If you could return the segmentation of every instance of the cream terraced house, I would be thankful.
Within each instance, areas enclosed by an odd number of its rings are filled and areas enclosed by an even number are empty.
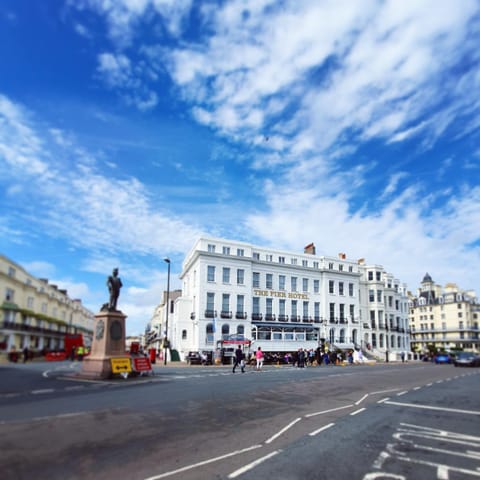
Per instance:
[[[82,334],[86,345],[90,345],[93,333],[94,319],[94,314],[82,305],[81,300],[70,298],[66,290],[60,289],[46,279],[36,277],[30,274],[21,266],[4,256],[0,254],[0,293],[3,297],[0,306],[1,321],[0,326],[0,355],[4,355],[13,350],[21,351],[25,347],[37,352],[44,350],[61,350],[64,346],[64,339],[66,334]]]
[[[362,262],[348,260],[343,253],[335,257],[317,256],[313,243],[307,246],[302,253],[292,252],[256,246],[247,243],[217,238],[200,238],[185,258],[181,271],[182,290],[169,311],[168,335],[172,348],[178,350],[182,359],[190,351],[213,351],[229,340],[247,339],[251,341],[251,349],[255,350],[260,346],[264,352],[293,352],[300,348],[311,349],[336,349],[370,348],[372,354],[384,356],[389,348],[392,360],[402,351],[409,349],[408,334],[408,312],[404,286],[378,266],[370,268],[381,273],[381,280],[386,286],[376,290],[375,305],[369,303],[369,268]],[[152,321],[152,330],[164,332],[165,310],[161,305]],[[385,317],[393,326],[388,333],[381,331]],[[371,311],[374,307],[379,322],[371,322]]]
[[[359,267],[361,272],[360,291],[361,318],[363,319],[363,340],[362,347],[378,358],[386,360],[399,360],[399,356],[403,351],[406,359],[411,358],[410,334],[407,285],[384,270],[382,265],[366,265],[364,259],[359,259]]]
[[[431,276],[427,273],[424,277],[416,296],[411,295],[409,303],[410,312],[411,334],[412,349],[420,353],[425,353],[432,348],[436,350],[444,350],[457,349],[471,351],[480,351],[479,327],[480,307],[476,293],[472,290],[461,290],[455,283],[448,283],[444,288],[433,281]]]

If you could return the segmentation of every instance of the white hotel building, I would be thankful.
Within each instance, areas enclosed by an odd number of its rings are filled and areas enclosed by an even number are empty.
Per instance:
[[[243,338],[250,340],[252,351],[260,346],[264,352],[293,352],[300,348],[315,349],[319,347],[345,349],[360,348],[383,359],[389,353],[391,359],[396,359],[402,351],[409,352],[406,287],[379,266],[367,266],[363,261],[350,261],[344,253],[334,257],[316,256],[314,244],[307,245],[303,253],[282,251],[224,239],[200,238],[185,258],[181,275],[182,291],[169,310],[168,336],[171,342],[171,347],[179,352],[182,360],[189,351],[216,350],[224,340]],[[151,328],[165,332],[165,312],[164,305],[151,320]]]

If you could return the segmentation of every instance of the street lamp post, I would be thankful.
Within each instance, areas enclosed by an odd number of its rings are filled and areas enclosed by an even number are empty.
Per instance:
[[[388,336],[389,332],[388,320],[387,318],[385,322],[386,330],[386,352],[385,350],[386,358],[386,363],[390,362],[389,361],[389,355],[388,346],[389,340]]]
[[[170,266],[171,262],[169,258],[167,257],[163,260],[168,264],[167,283],[167,287],[166,310],[166,316],[165,329],[164,352],[164,365],[168,364],[167,363],[168,340],[168,326],[169,308],[169,304],[170,282]]]

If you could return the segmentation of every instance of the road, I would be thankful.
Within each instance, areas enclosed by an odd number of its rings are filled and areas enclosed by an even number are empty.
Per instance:
[[[452,366],[422,363],[390,364],[370,366],[297,368],[268,366],[261,372],[232,373],[229,367],[193,367],[157,366],[153,377],[105,382],[83,382],[70,375],[79,365],[64,362],[57,364],[38,363],[0,366],[0,470],[2,479],[93,479],[172,480],[273,478],[278,479],[370,479],[385,478],[410,479],[456,479],[480,477],[480,409],[478,400],[480,369],[457,369]]]

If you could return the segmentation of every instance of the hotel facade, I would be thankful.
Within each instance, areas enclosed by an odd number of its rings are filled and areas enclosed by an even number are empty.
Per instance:
[[[411,296],[409,300],[410,318],[412,332],[411,339],[412,346],[415,351],[422,353],[433,350],[446,350],[457,349],[471,351],[480,351],[479,325],[480,315],[480,305],[475,292],[462,290],[454,283],[447,284],[444,288],[434,282],[431,276],[427,273],[422,280],[421,285],[416,296]]]
[[[0,291],[3,297],[0,306],[1,321],[0,326],[0,356],[4,356],[13,351],[20,351],[27,346],[31,351],[39,353],[44,350],[60,350],[64,348],[65,334],[82,334],[86,345],[90,345],[93,336],[94,314],[83,305],[80,299],[71,299],[66,290],[60,289],[54,284],[43,278],[38,278],[30,274],[21,266],[4,256],[0,254]]]
[[[409,351],[408,305],[405,285],[378,265],[367,265],[363,260],[351,261],[342,253],[334,257],[316,255],[315,246],[310,244],[300,253],[272,249],[224,239],[200,238],[185,258],[180,276],[183,288],[169,307],[168,332],[165,325],[166,315],[164,300],[157,308],[150,324],[153,338],[155,332],[167,334],[171,347],[179,352],[182,359],[191,351],[212,351],[242,339],[250,341],[250,350],[255,350],[260,346],[264,352],[293,352],[299,349],[361,349],[367,354],[388,360],[400,358],[400,353]]]

